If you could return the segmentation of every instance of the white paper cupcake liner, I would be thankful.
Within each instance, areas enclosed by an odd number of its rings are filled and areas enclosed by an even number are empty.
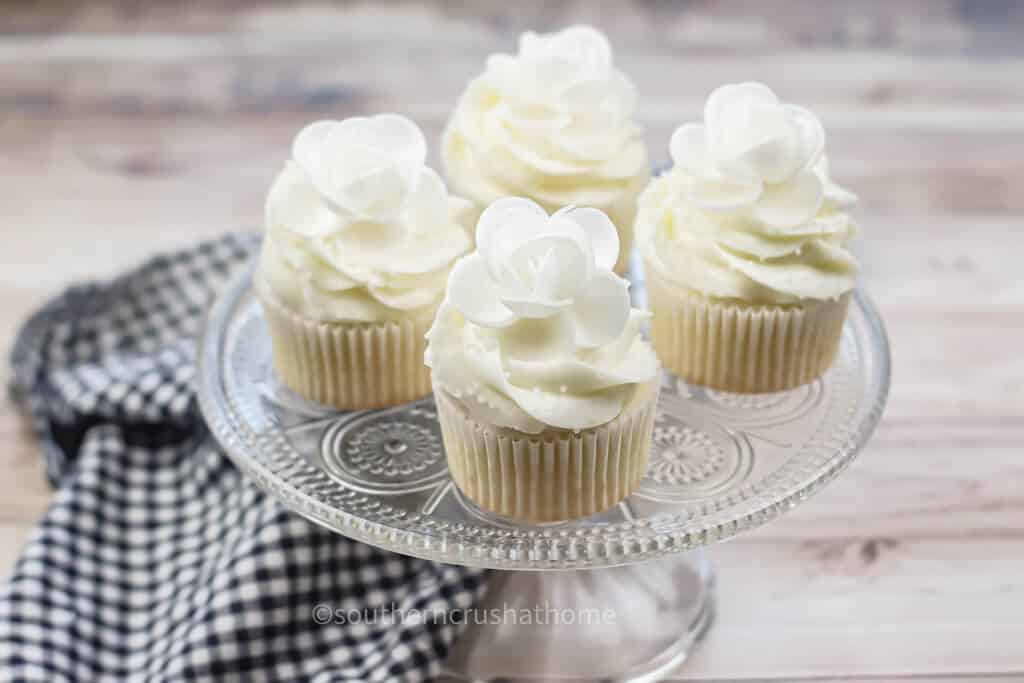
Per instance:
[[[480,423],[473,419],[461,402],[435,387],[435,396],[451,476],[461,491],[480,508],[505,517],[534,522],[555,521],[583,517],[608,509],[627,497],[638,486],[646,471],[657,404],[659,385],[656,381],[638,389],[638,393],[618,417],[607,423],[578,433],[553,429],[536,435]]]
[[[424,365],[425,336],[432,320],[406,320],[377,323],[347,322],[328,323],[306,319],[290,311],[263,287],[258,286],[257,291],[269,329],[273,350],[273,366],[279,380],[288,388],[306,399],[342,410],[369,409],[401,404],[427,395],[431,392],[429,368]]]
[[[666,368],[689,382],[731,392],[752,393],[783,391],[811,382],[827,370],[836,357],[849,302],[849,293],[836,300],[815,301],[797,305],[744,305],[739,302],[713,300],[669,282],[648,260],[645,265],[649,303],[653,316],[651,327],[652,344]]]

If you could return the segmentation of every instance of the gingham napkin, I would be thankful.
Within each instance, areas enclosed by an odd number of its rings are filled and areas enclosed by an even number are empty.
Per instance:
[[[338,536],[290,513],[242,478],[208,435],[192,394],[194,340],[204,309],[231,271],[249,259],[256,240],[232,236],[155,260],[109,283],[73,287],[41,310],[23,327],[13,349],[13,396],[23,405],[40,439],[50,479],[58,489],[52,506],[31,538],[10,579],[0,587],[0,680],[77,681],[421,681],[435,676],[459,628],[443,618],[393,618],[395,612],[440,614],[470,606],[484,590],[484,573],[388,553]]]

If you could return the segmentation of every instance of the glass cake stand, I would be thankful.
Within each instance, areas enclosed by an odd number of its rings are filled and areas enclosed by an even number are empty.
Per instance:
[[[208,425],[231,459],[261,487],[297,513],[346,536],[396,552],[442,562],[498,569],[482,604],[458,618],[469,624],[447,663],[449,680],[549,680],[654,681],[668,674],[684,660],[710,624],[713,616],[713,573],[700,548],[764,524],[810,497],[850,463],[874,430],[883,410],[889,386],[890,357],[882,320],[866,295],[858,290],[853,300],[836,363],[822,379],[793,391],[743,396],[692,386],[665,373],[647,476],[635,494],[609,511],[586,519],[534,525],[502,519],[483,511],[462,496],[449,477],[432,398],[389,409],[341,413],[304,401],[276,383],[270,365],[270,343],[248,270],[231,282],[210,310],[198,352],[198,395]],[[644,300],[643,278],[634,277],[634,298]]]

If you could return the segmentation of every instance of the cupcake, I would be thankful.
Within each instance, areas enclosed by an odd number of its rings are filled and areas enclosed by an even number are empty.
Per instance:
[[[506,195],[531,197],[550,213],[568,205],[595,207],[608,214],[617,229],[621,248],[615,271],[622,274],[628,264],[637,196],[650,179],[649,166],[641,129],[633,120],[637,92],[628,78],[613,66],[611,49],[606,36],[591,27],[576,26],[551,34],[526,33],[521,36],[517,55],[499,54],[489,57],[484,73],[471,81],[460,99],[444,133],[442,151],[447,178],[454,191],[474,202],[479,210]]]
[[[382,407],[420,398],[430,392],[429,371],[423,366],[424,336],[442,299],[451,267],[471,246],[471,204],[449,195],[440,175],[425,165],[426,143],[417,125],[395,114],[311,123],[295,137],[290,159],[273,183],[266,204],[266,233],[255,277],[255,290],[263,308],[273,347],[273,365],[280,382],[303,398],[343,410]]]
[[[592,208],[565,208],[550,216],[538,204],[523,198],[503,198],[482,213],[476,231],[477,250],[457,262],[449,279],[446,296],[428,336],[426,363],[432,368],[432,381],[451,475],[461,491],[482,509],[507,517],[539,523],[586,516],[612,507],[637,487],[646,469],[659,386],[657,356],[640,334],[648,313],[631,308],[627,281],[611,272],[620,251],[616,229],[604,213]]]
[[[771,392],[789,389],[813,381],[828,369],[837,353],[858,266],[846,246],[856,230],[847,212],[857,198],[830,180],[824,153],[824,132],[818,119],[806,109],[781,102],[769,88],[755,82],[718,87],[706,101],[703,124],[689,123],[675,130],[670,147],[674,168],[652,182],[640,198],[636,227],[645,270],[652,313],[651,338],[663,365],[687,381],[731,392]]]

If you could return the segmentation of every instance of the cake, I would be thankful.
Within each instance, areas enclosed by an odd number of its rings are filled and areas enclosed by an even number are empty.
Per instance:
[[[636,229],[645,269],[652,318],[651,339],[664,366],[687,381],[725,391],[749,393],[783,391],[812,381],[826,372],[837,354],[850,296],[855,285],[857,265],[847,246],[856,229],[847,211],[857,198],[830,180],[824,149],[825,134],[817,117],[805,109],[782,102],[766,85],[742,82],[717,88],[706,101],[703,122],[680,126],[671,137],[672,169],[652,181],[640,198]]]
[[[637,94],[632,82],[614,66],[608,38],[592,27],[574,26],[552,34],[523,33],[517,54],[493,54],[487,61],[485,71],[470,82],[453,112],[443,137],[442,153],[446,176],[454,191],[474,202],[479,210],[504,196],[528,196],[550,212],[569,205],[595,207],[605,212],[617,228],[621,248],[615,271],[623,273],[629,259],[637,197],[650,178],[649,165],[640,127],[633,120]]]
[[[472,206],[449,194],[439,175],[425,164],[427,149],[422,132],[412,121],[394,114],[311,123],[295,136],[290,157],[271,187],[266,204],[266,233],[254,278],[256,293],[263,307],[273,348],[273,364],[277,377],[289,389],[308,400],[343,410],[383,407],[413,400],[430,393],[430,372],[423,366],[424,336],[443,297],[452,264],[471,247]]]
[[[461,491],[481,509],[507,517],[536,522],[582,517],[613,507],[639,484],[647,465],[659,386],[659,368],[655,352],[640,334],[648,313],[631,307],[627,281],[611,272],[620,251],[616,229],[605,214],[594,208],[563,208],[552,215],[526,198],[505,198],[490,205],[481,215],[476,230],[476,251],[458,260],[448,280],[446,296],[428,336],[426,363],[432,368],[432,380],[451,476]]]

